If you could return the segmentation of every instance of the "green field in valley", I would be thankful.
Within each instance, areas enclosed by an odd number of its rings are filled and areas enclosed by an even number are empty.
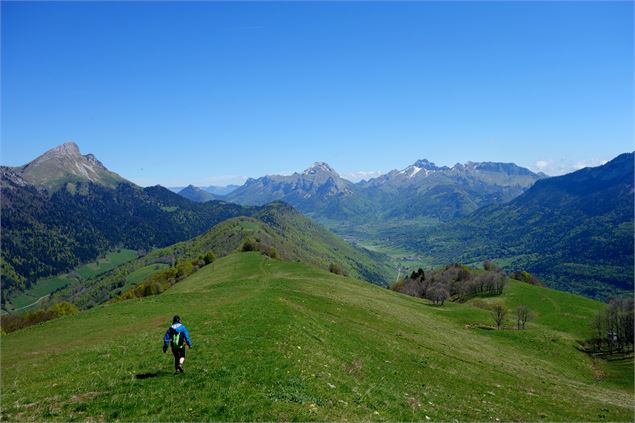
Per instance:
[[[134,259],[138,256],[137,251],[128,249],[121,249],[107,254],[103,257],[91,262],[80,266],[74,270],[84,278],[90,278],[106,272]]]
[[[105,256],[92,262],[79,266],[67,274],[59,275],[38,280],[33,286],[10,300],[15,310],[26,311],[37,306],[36,300],[47,296],[54,291],[69,285],[78,281],[76,277],[73,277],[72,272],[76,273],[83,279],[91,278],[109,271],[119,266],[136,258],[138,255],[135,250],[125,249],[121,249],[107,253]]]
[[[633,421],[633,361],[595,361],[575,348],[578,341],[590,336],[590,320],[604,305],[588,299],[512,281],[499,300],[511,310],[518,304],[527,304],[535,315],[524,331],[514,330],[511,318],[502,330],[487,330],[493,324],[490,312],[483,308],[490,299],[475,299],[466,304],[446,303],[443,307],[350,278],[337,276],[303,264],[278,261],[255,253],[238,253],[218,260],[160,295],[101,306],[6,335],[2,339],[2,421],[80,421],[93,420],[118,421],[291,421],[367,420],[380,421]],[[161,352],[162,337],[174,313],[180,314],[192,337],[194,348],[188,351],[184,375],[172,376],[172,356]]]

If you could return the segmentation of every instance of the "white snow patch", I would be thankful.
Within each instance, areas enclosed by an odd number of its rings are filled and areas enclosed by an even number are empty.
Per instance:
[[[409,178],[411,178],[415,176],[416,174],[422,170],[423,169],[416,166],[412,166],[412,169],[409,175]]]

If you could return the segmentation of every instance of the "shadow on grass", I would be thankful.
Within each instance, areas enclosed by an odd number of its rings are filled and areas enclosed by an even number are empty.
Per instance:
[[[167,374],[166,372],[158,371],[156,372],[149,372],[136,374],[135,377],[137,379],[145,379],[158,377],[163,375]]]

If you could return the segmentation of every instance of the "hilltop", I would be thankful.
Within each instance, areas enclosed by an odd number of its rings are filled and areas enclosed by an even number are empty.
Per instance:
[[[479,329],[491,321],[490,312],[470,304],[448,304],[437,308],[427,302],[301,264],[274,260],[256,253],[239,253],[218,260],[159,296],[106,305],[7,335],[2,341],[2,420],[155,420],[168,421],[238,420],[265,421],[281,420],[474,421],[633,421],[633,361],[596,361],[574,347],[589,334],[590,321],[603,304],[581,297],[512,281],[500,299],[510,308],[525,300],[536,315],[525,331]],[[160,341],[174,313],[179,313],[192,334],[194,348],[187,352],[186,374],[175,377],[171,374],[171,356],[161,354]]]

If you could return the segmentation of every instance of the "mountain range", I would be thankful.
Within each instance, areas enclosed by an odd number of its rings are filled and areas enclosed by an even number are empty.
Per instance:
[[[283,201],[350,240],[377,245],[380,251],[397,248],[424,257],[427,263],[444,264],[455,261],[472,262],[494,258],[509,270],[530,270],[543,278],[548,285],[603,299],[632,290],[633,222],[633,153],[622,155],[601,167],[584,169],[565,176],[549,178],[511,163],[471,162],[447,167],[422,159],[405,168],[365,181],[353,183],[343,178],[326,163],[318,162],[302,172],[289,175],[270,175],[248,180],[238,188],[228,187],[223,196],[192,186],[185,187],[177,194],[160,186],[142,188],[109,170],[91,154],[82,155],[75,143],[64,143],[21,167],[0,167],[0,185],[2,189],[2,238],[3,302],[13,293],[25,289],[41,277],[67,271],[77,265],[91,260],[113,248],[124,247],[146,250],[170,245],[202,234],[216,224],[231,218],[255,215],[265,205],[275,201]],[[388,272],[367,271],[353,265],[360,278],[372,274],[373,282],[385,284]],[[383,263],[385,256],[377,255],[372,259]],[[296,220],[290,213],[282,213],[287,219]]]
[[[352,218],[372,210],[372,203],[360,195],[352,182],[344,179],[326,163],[316,161],[314,165],[300,173],[285,176],[279,175],[269,175],[256,179],[250,178],[243,185],[226,196],[226,200],[245,205],[261,205],[273,201],[283,201],[288,203],[305,213],[313,217],[340,218]]]
[[[467,215],[480,207],[493,204],[501,204],[514,198],[546,175],[533,173],[529,170],[510,163],[496,163],[492,162],[457,164],[452,167],[439,167],[425,159],[420,160],[400,171],[394,170],[382,176],[355,184],[343,178],[326,163],[319,162],[302,172],[286,176],[270,175],[255,179],[251,179],[224,198],[229,201],[247,205],[261,205],[274,200],[285,201],[307,214],[320,220],[339,220],[350,219],[357,220],[403,218],[427,216],[445,220]]]
[[[2,190],[2,249],[1,253],[2,277],[2,304],[13,295],[30,287],[40,278],[68,271],[79,264],[91,261],[110,250],[123,247],[145,251],[187,240],[203,233],[215,225],[232,217],[257,215],[275,227],[292,228],[299,216],[278,205],[278,213],[268,214],[259,207],[243,206],[222,201],[193,202],[161,186],[142,188],[109,171],[91,155],[82,155],[76,143],[67,143],[48,151],[23,167],[0,167],[0,186]],[[333,237],[342,243],[334,248],[342,253],[341,264],[347,263],[352,273],[376,283],[385,285],[388,278],[384,258],[378,253],[359,261],[371,253],[346,243],[312,222],[306,221],[298,226],[314,232],[314,236],[333,243]]]
[[[440,262],[470,262],[498,258],[510,269],[526,269],[545,279],[550,286],[605,300],[619,294],[632,294],[633,288],[634,153],[625,153],[598,167],[582,169],[566,175],[539,180],[527,191],[507,203],[483,207],[465,218],[446,224],[422,230],[408,231],[392,236],[403,245],[411,245],[416,251],[426,251]]]

